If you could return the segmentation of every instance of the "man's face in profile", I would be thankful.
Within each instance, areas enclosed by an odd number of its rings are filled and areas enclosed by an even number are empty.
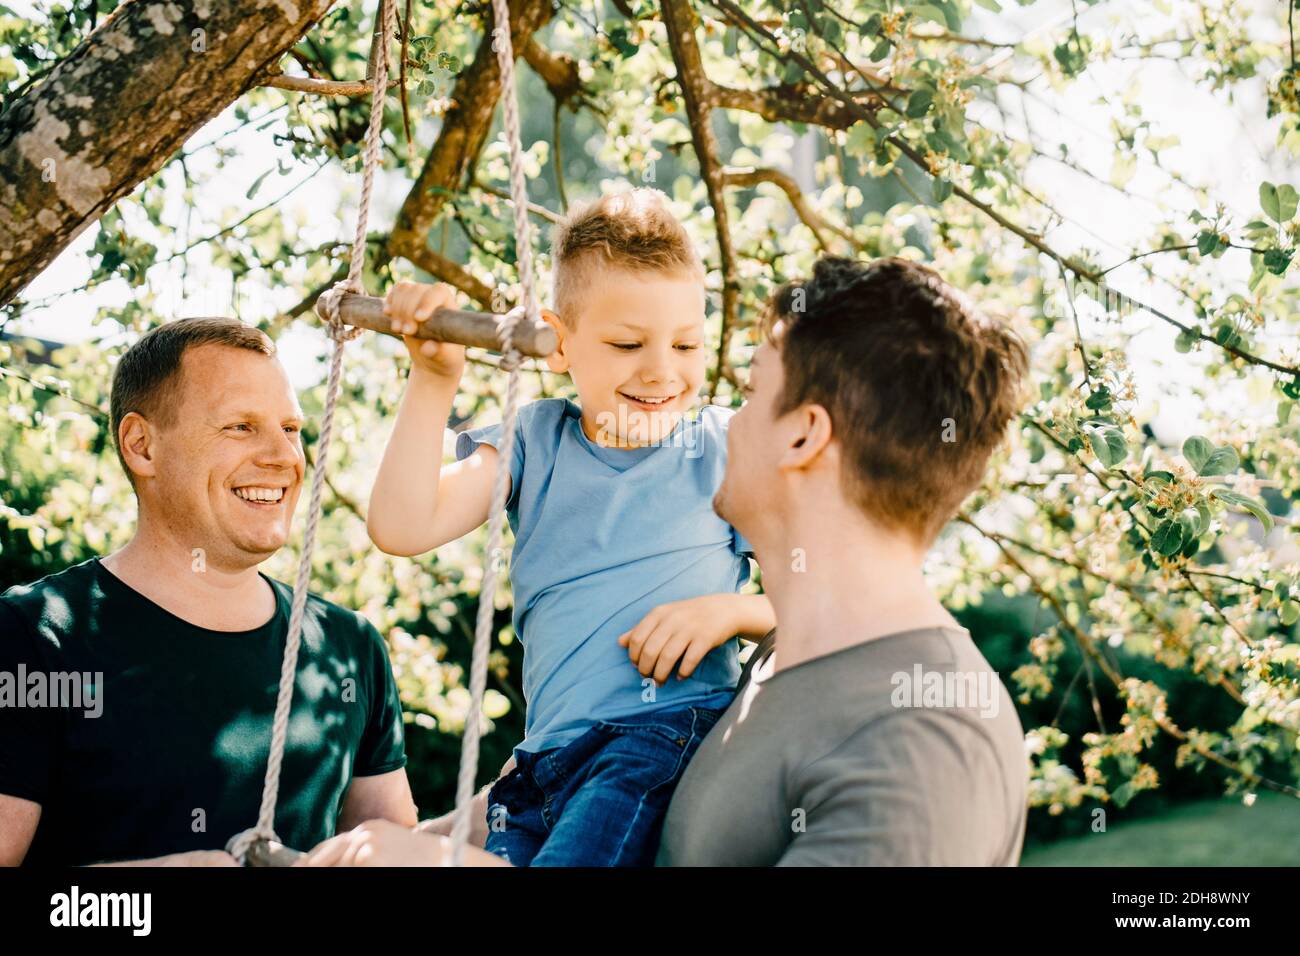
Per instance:
[[[757,349],[751,362],[745,403],[733,417],[728,427],[728,450],[727,465],[723,481],[713,500],[714,510],[747,537],[752,538],[763,515],[769,512],[777,498],[781,441],[774,412],[783,387],[784,378],[780,352],[766,342]]]
[[[166,527],[191,539],[177,542],[188,549],[203,548],[209,564],[218,563],[235,570],[260,563],[286,544],[306,465],[300,437],[302,414],[286,373],[276,358],[245,349],[209,344],[186,351],[169,424],[157,430],[155,469],[147,506],[167,514]]]

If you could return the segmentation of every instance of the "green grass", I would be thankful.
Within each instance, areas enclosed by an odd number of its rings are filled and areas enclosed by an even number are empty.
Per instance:
[[[1020,865],[1033,867],[1142,866],[1300,866],[1300,799],[1266,791],[1259,794],[1254,805],[1247,808],[1238,797],[1188,803],[1153,819],[1111,825],[1107,831],[1026,850]]]

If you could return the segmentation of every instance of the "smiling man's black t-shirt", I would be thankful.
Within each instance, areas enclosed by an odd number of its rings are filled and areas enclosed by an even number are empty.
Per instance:
[[[64,865],[147,858],[190,850],[222,849],[230,837],[257,822],[292,594],[288,586],[265,577],[275,591],[277,612],[265,626],[245,632],[212,631],[189,624],[133,590],[93,559],[27,586],[11,588],[0,599],[0,682],[9,674],[8,697],[0,685],[0,792],[40,803],[43,812],[25,863]],[[308,602],[274,829],[284,844],[305,850],[334,834],[338,814],[352,778],[390,772],[406,766],[400,702],[383,640],[364,617],[312,596]]]

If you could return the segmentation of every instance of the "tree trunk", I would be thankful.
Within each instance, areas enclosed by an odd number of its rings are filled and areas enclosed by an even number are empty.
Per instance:
[[[90,224],[159,168],[196,131],[246,91],[328,10],[334,0],[175,0],[128,0],[40,83],[10,105],[0,117],[0,306],[8,302]]]

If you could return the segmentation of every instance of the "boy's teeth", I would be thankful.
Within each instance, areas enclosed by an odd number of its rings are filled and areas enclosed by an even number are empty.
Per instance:
[[[267,502],[279,502],[284,494],[284,488],[249,488],[238,488],[234,489],[235,494],[245,500]]]

